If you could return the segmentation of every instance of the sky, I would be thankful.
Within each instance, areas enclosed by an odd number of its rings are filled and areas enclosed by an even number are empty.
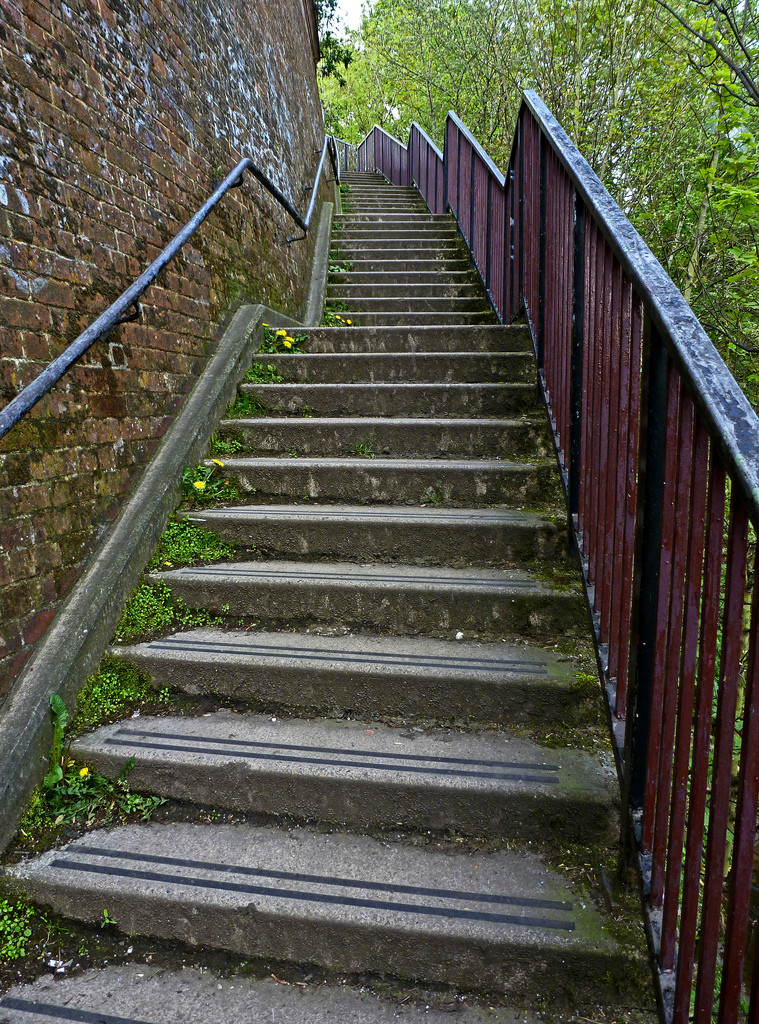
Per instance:
[[[339,0],[338,8],[342,22],[346,28],[357,29],[360,23],[362,6],[363,0]]]

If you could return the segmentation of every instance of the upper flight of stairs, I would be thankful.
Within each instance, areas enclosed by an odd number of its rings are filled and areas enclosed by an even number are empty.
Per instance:
[[[122,931],[358,976],[386,975],[403,984],[452,986],[462,992],[496,993],[516,1007],[581,1012],[583,1007],[647,1006],[640,948],[619,942],[604,916],[601,897],[556,866],[565,851],[613,847],[617,826],[608,754],[537,742],[541,734],[576,736],[600,699],[578,683],[572,648],[588,649],[588,628],[578,581],[567,574],[560,486],[542,410],[527,328],[498,326],[449,217],[431,217],[415,189],[392,188],[379,175],[351,174],[347,211],[336,219],[327,301],[342,303],[353,327],[307,329],[304,354],[262,356],[285,382],[242,385],[267,411],[255,419],[222,421],[220,434],[241,440],[244,450],[225,465],[250,503],[186,514],[236,546],[235,561],[156,573],[187,604],[226,617],[227,626],[192,630],[114,651],[150,674],[155,685],[205,699],[211,713],[120,721],[76,741],[75,757],[111,776],[133,755],[132,788],[248,816],[246,824],[154,823],[88,834],[64,847],[8,869],[33,898],[73,918],[97,922],[106,906]],[[0,1003],[3,1022],[30,1019]],[[304,992],[300,1020],[317,1020]],[[380,1007],[350,1020],[384,1020]]]

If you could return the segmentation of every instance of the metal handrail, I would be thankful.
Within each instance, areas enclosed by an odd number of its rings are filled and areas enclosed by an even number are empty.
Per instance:
[[[141,314],[139,299],[160,273],[193,235],[217,204],[231,189],[243,185],[244,171],[249,171],[279,203],[305,234],[301,236],[287,238],[288,243],[306,238],[314,212],[319,184],[328,152],[338,185],[340,180],[339,158],[332,136],[325,136],[313,186],[308,186],[312,193],[306,213],[302,217],[291,202],[251,158],[243,158],[216,189],[205,203],[174,237],[143,273],[112,304],[27,386],[0,411],[0,439],[61,379],[73,363],[99,339],[108,335],[116,326],[136,320]]]

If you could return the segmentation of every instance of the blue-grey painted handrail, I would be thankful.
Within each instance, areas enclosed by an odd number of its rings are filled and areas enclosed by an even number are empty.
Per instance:
[[[443,161],[443,154],[426,132],[416,121],[413,121],[411,127],[416,129],[425,140],[428,145],[435,153],[440,160]]]
[[[328,152],[338,184],[340,179],[339,158],[331,136],[327,136],[323,144],[309,204],[305,216],[301,216],[287,197],[250,158],[243,158],[220,184],[205,203],[174,237],[144,272],[58,357],[0,411],[0,439],[4,436],[61,378],[73,363],[99,339],[107,335],[118,325],[135,319],[140,315],[139,298],[191,237],[227,192],[243,184],[244,172],[249,171],[281,205],[306,236],[314,212],[318,188]],[[288,241],[300,240],[292,237]]]
[[[470,131],[453,111],[449,111],[447,116],[457,127],[461,133],[472,146],[497,182],[503,187],[505,184],[505,178],[492,159]]]
[[[607,241],[635,287],[656,330],[687,386],[694,402],[705,419],[730,475],[741,491],[754,526],[759,528],[759,418],[695,315],[664,269],[537,93],[529,90],[523,98],[540,126],[546,140],[557,155],[587,208],[592,212]]]

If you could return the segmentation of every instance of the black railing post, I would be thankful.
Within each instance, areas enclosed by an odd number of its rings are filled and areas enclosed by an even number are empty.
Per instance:
[[[538,370],[542,371],[544,367],[545,341],[546,258],[546,206],[547,170],[547,143],[541,131],[539,146],[540,150],[539,217],[539,255],[538,278],[538,308],[537,343],[537,354]]]
[[[570,540],[574,534],[572,527],[579,508],[580,465],[581,453],[581,425],[584,315],[585,223],[585,206],[574,190],[573,287],[572,338],[570,380],[570,431],[568,481],[568,491],[570,526]]]
[[[625,734],[623,789],[623,822],[630,822],[642,808],[645,794],[648,748],[651,723],[651,701],[654,666],[661,547],[667,407],[667,356],[665,346],[647,318],[644,328],[641,387],[639,460],[631,628],[632,640],[628,676],[628,705]],[[627,856],[630,861],[635,853],[629,828],[624,830],[628,840]]]
[[[446,119],[443,153],[443,208],[442,213],[447,212],[449,205],[449,198],[448,194],[449,190],[448,174],[449,170],[449,130],[448,132],[449,119]]]

